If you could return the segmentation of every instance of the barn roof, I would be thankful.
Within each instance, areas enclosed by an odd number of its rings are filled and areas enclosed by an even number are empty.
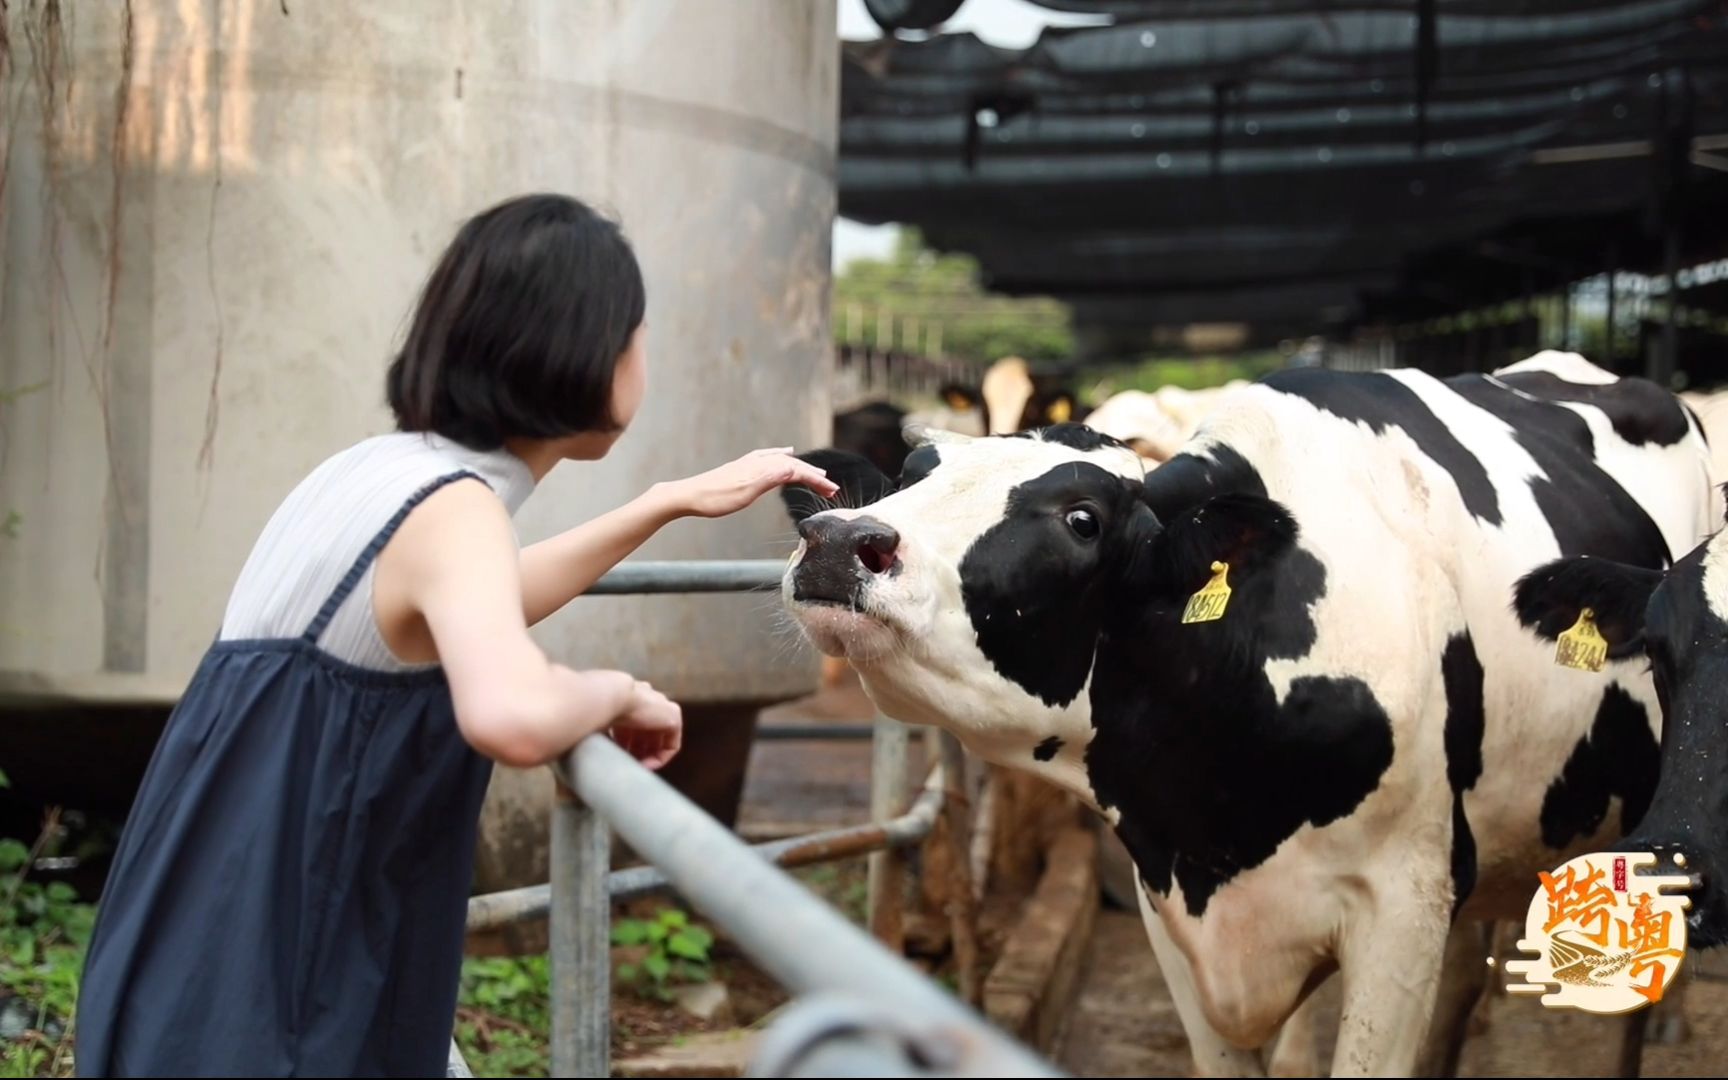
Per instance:
[[[1660,269],[1669,232],[1678,238],[1681,259],[1722,253],[1728,235],[1728,0],[1032,0],[1047,8],[1111,17],[1110,25],[1048,30],[1026,50],[996,48],[965,32],[844,44],[839,210],[857,221],[915,223],[935,246],[976,254],[993,289],[1057,295],[1098,313],[1155,322],[1167,315],[1305,324],[1320,318],[1404,318],[1511,297],[1618,265]]]

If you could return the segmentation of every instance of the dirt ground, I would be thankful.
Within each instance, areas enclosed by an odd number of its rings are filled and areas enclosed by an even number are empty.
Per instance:
[[[1137,914],[1108,909],[1101,912],[1082,978],[1082,985],[1057,1058],[1062,1067],[1078,1077],[1189,1077],[1191,1066],[1181,1025],[1161,978]],[[1477,1011],[1485,1029],[1467,1040],[1458,1075],[1466,1077],[1594,1077],[1615,1075],[1619,1022],[1572,1012],[1546,1010],[1533,1001],[1491,991]],[[1728,1061],[1728,981],[1722,980],[1720,964],[1710,963],[1689,984],[1685,1012],[1690,1036],[1675,1045],[1646,1045],[1642,1075],[1653,1077],[1715,1077]],[[1330,1029],[1335,1031],[1339,994],[1336,977],[1320,991]]]
[[[777,983],[750,963],[735,946],[723,941],[715,950],[715,977],[726,987],[729,1004],[728,1014],[713,1021],[702,1021],[678,1008],[625,991],[614,993],[612,1016],[612,1053],[614,1060],[626,1059],[695,1033],[728,1030],[734,1027],[750,1027],[787,1002],[789,996]]]
[[[681,1045],[693,1036],[760,1026],[790,999],[785,990],[752,963],[735,943],[719,932],[714,952],[714,976],[726,987],[729,1004],[725,1014],[710,1021],[699,1020],[671,1004],[652,1000],[616,986],[613,1000],[612,1050],[615,1061],[622,1061],[666,1047]],[[794,870],[792,874],[814,893],[857,924],[864,922],[866,862],[860,858]],[[995,961],[1008,930],[1017,916],[1020,904],[1010,898],[992,898],[979,913],[980,958],[986,968]],[[909,962],[920,971],[953,986],[952,956],[944,943],[928,953],[920,949],[922,918],[914,909],[908,912]],[[641,900],[635,913],[639,918],[654,909],[654,901]]]

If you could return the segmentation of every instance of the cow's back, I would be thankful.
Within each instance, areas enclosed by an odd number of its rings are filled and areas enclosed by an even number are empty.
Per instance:
[[[1660,568],[1694,548],[1718,523],[1708,433],[1679,397],[1643,378],[1616,379],[1605,383],[1576,382],[1547,371],[1525,367],[1486,377],[1463,376],[1451,381],[1457,386],[1472,378],[1509,387],[1517,393],[1513,400],[1532,414],[1544,410],[1563,417],[1567,412],[1577,417],[1589,434],[1579,449],[1580,459],[1599,468],[1647,512],[1662,534],[1666,550]],[[1568,419],[1566,428],[1555,432],[1556,438],[1577,440],[1578,425]],[[1558,501],[1560,511],[1575,509],[1569,501]],[[1606,555],[1602,551],[1580,550],[1577,554]],[[1536,427],[1550,426],[1537,416]]]
[[[1711,470],[1714,481],[1718,483],[1728,482],[1728,389],[1719,389],[1703,392],[1692,391],[1681,395],[1682,399],[1693,412],[1709,443],[1711,452]]]
[[[1315,646],[1281,674],[1344,673],[1365,678],[1393,718],[1398,749],[1378,811],[1397,829],[1405,805],[1433,801],[1444,787],[1461,799],[1480,871],[1475,907],[1511,915],[1526,901],[1533,871],[1619,834],[1625,803],[1637,810],[1653,785],[1658,708],[1641,660],[1616,663],[1600,676],[1555,667],[1551,649],[1518,626],[1509,609],[1515,580],[1549,559],[1576,553],[1660,568],[1689,549],[1721,518],[1704,439],[1676,398],[1644,380],[1619,380],[1569,359],[1555,370],[1529,361],[1514,371],[1441,380],[1413,370],[1354,374],[1301,368],[1271,376],[1209,417],[1191,448],[1229,447],[1250,461],[1268,495],[1289,505],[1302,527],[1302,545],[1326,568],[1326,589],[1314,603]],[[1586,368],[1601,377],[1580,382]]]

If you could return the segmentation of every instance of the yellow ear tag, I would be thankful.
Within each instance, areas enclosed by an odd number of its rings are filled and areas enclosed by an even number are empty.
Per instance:
[[[1556,648],[1555,661],[1560,666],[1593,672],[1602,672],[1607,656],[1607,643],[1597,628],[1593,609],[1586,607],[1581,609],[1577,622],[1569,629],[1559,635]]]
[[[1211,565],[1213,576],[1206,585],[1190,597],[1181,620],[1183,624],[1187,624],[1217,620],[1224,615],[1231,594],[1231,590],[1227,582],[1228,564],[1214,561]]]
[[[1072,415],[1072,403],[1066,398],[1061,398],[1053,401],[1048,411],[1049,419],[1054,423],[1066,423]]]

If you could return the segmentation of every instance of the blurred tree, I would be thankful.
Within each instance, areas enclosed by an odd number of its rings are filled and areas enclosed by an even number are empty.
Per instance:
[[[1013,298],[990,294],[980,286],[977,260],[961,254],[937,254],[926,247],[916,229],[900,228],[894,253],[887,259],[854,259],[835,277],[833,293],[833,330],[836,343],[895,349],[931,357],[942,356],[984,364],[1012,354],[1034,362],[1061,362],[1071,357],[1073,346],[1068,306],[1048,298]]]

